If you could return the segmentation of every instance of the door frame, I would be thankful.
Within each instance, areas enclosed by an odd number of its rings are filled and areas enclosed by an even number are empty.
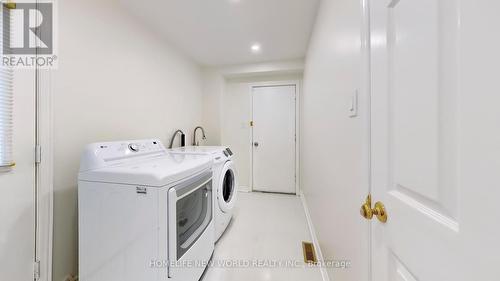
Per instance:
[[[253,110],[254,106],[253,101],[253,88],[264,87],[289,86],[295,86],[295,155],[295,195],[300,197],[300,127],[300,106],[301,88],[302,84],[301,80],[286,80],[282,81],[276,81],[254,82],[249,84],[249,94],[250,102],[251,122],[253,119]],[[250,192],[254,192],[254,184],[253,161],[253,126],[250,126],[250,130],[251,130],[249,142],[250,162]]]
[[[36,226],[35,233],[35,264],[39,270],[39,281],[52,281],[53,225],[53,198],[54,193],[53,186],[53,110],[52,87],[52,70],[36,70],[35,76],[36,106],[36,144],[40,146],[40,161],[35,167],[36,178],[35,203],[36,204],[35,211]]]
[[[37,159],[35,166],[35,238],[35,246],[34,267],[35,281],[52,281],[53,234],[53,203],[54,199],[53,176],[53,157],[54,153],[53,122],[52,69],[40,69],[36,66],[34,75],[35,83],[35,101],[36,105],[35,110],[35,159]],[[35,41],[41,40],[37,36]]]
[[[362,16],[360,37],[361,41],[361,65],[360,69],[361,75],[359,99],[365,99],[364,106],[357,109],[366,112],[365,120],[366,124],[366,140],[364,144],[366,151],[366,156],[365,165],[367,195],[373,195],[373,186],[372,175],[373,171],[372,152],[372,98],[371,85],[372,77],[371,60],[372,42],[371,38],[372,34],[371,30],[370,5],[370,0],[361,0],[361,8],[360,12]],[[367,249],[366,261],[368,266],[366,275],[367,281],[373,281],[373,262],[372,264],[374,250],[373,247],[372,224],[368,222],[366,225],[366,243]],[[362,200],[365,198],[359,198]]]

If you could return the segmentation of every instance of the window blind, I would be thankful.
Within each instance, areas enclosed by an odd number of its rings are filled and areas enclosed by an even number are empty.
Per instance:
[[[12,152],[13,148],[13,107],[14,103],[13,96],[13,73],[12,69],[0,65],[0,166],[1,170],[8,169],[14,165],[13,154]],[[3,55],[3,48],[4,44],[7,44],[6,36],[9,35],[4,33],[3,22],[4,17],[9,17],[9,9],[2,5],[1,4],[0,21],[0,43],[1,49],[0,51]]]

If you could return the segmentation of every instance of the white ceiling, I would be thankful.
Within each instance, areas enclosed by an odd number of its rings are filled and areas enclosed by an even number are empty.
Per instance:
[[[319,0],[146,0],[142,1],[132,0],[120,0],[128,11],[141,19],[164,36],[169,42],[201,64],[209,66],[224,65],[294,59],[304,57],[306,52]],[[256,55],[250,51],[252,43],[261,43],[261,52]]]

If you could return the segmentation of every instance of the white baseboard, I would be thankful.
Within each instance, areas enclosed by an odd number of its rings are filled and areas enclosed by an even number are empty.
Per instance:
[[[319,243],[314,226],[313,225],[308,207],[303,193],[301,189],[300,194],[300,196],[301,200],[304,210],[310,233],[314,247],[315,247],[317,258],[320,264],[324,265],[324,259]],[[327,271],[325,267],[320,265],[320,269],[323,281],[330,281],[330,279]]]
[[[238,192],[244,192],[248,193],[252,191],[249,187],[243,186],[239,186],[238,188]]]

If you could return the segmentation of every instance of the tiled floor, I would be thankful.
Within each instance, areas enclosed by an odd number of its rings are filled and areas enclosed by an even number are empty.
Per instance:
[[[237,204],[232,222],[223,236],[216,245],[213,258],[214,266],[207,269],[202,281],[269,281],[273,280],[294,281],[318,281],[322,280],[319,268],[309,268],[304,266],[301,241],[311,241],[304,211],[299,197],[288,195],[282,195],[259,193],[239,193]],[[288,263],[289,267],[275,266],[277,262]],[[231,264],[239,264],[239,266],[228,266]]]

